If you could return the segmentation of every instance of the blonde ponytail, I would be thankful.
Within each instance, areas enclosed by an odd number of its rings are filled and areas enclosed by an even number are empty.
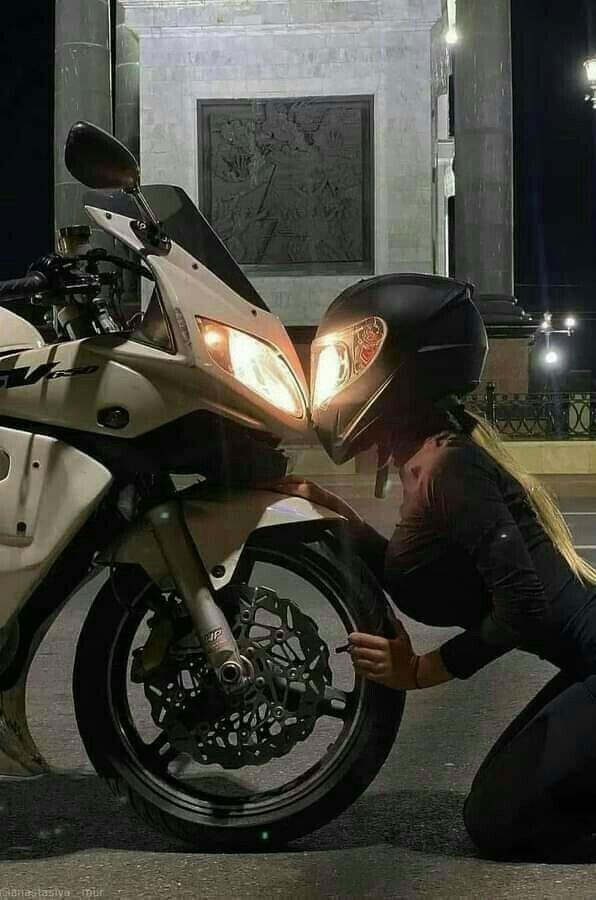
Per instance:
[[[498,432],[485,417],[459,405],[457,418],[474,442],[486,452],[522,486],[536,515],[538,520],[555,547],[563,557],[581,583],[596,584],[596,569],[580,556],[575,549],[572,536],[565,520],[555,500],[544,486],[534,477],[525,471],[505,447]],[[466,419],[465,425],[462,419]]]

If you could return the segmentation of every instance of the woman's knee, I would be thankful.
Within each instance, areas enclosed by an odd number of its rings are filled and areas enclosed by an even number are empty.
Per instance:
[[[478,787],[473,789],[465,802],[463,816],[466,829],[473,843],[482,854],[494,858],[510,857],[528,853],[541,855],[545,859],[574,847],[596,831],[596,817],[590,822],[589,817],[580,815],[576,809],[568,810],[556,803],[547,791],[534,805],[523,807],[500,798],[491,790],[487,791]]]
[[[512,829],[510,821],[503,821],[503,814],[497,814],[493,803],[488,801],[479,788],[474,787],[465,801],[463,813],[464,823],[469,836],[476,847],[483,853],[491,856],[500,855],[512,850]]]

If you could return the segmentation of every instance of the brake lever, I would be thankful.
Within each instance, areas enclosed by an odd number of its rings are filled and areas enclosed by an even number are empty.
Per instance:
[[[57,285],[52,285],[45,291],[37,293],[31,297],[31,301],[32,305],[46,307],[53,306],[63,302],[67,298],[76,300],[76,294],[84,295],[86,299],[92,299],[100,293],[101,287],[100,277],[88,275],[83,277],[85,277],[86,281],[79,281]]]
[[[81,256],[80,259],[93,263],[100,262],[107,262],[140,275],[153,281],[155,280],[152,271],[146,267],[117,256],[111,255],[101,248],[96,248]]]

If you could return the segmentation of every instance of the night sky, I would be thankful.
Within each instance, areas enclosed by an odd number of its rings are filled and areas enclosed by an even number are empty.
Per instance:
[[[26,3],[6,3],[2,5],[2,38],[0,58],[0,118],[2,139],[0,145],[0,208],[2,217],[0,253],[0,279],[21,276],[32,260],[53,248],[52,222],[53,212],[53,3]]]
[[[595,51],[594,30],[596,19],[596,0],[512,0],[514,93],[516,293],[521,303],[529,309],[591,309],[596,313],[596,177],[595,155],[596,111],[582,99],[588,91],[582,62]]]

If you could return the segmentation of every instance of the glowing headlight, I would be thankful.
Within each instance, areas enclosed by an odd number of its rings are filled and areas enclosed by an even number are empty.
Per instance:
[[[384,321],[378,317],[371,317],[347,329],[317,339],[312,345],[312,367],[313,405],[314,409],[324,408],[337,393],[356,380],[376,359],[383,345],[387,332],[387,327]]]
[[[304,417],[305,411],[304,401],[298,383],[289,366],[279,351],[274,347],[248,334],[216,322],[196,318],[209,356],[219,367],[233,376],[246,387],[277,408],[299,419]]]

